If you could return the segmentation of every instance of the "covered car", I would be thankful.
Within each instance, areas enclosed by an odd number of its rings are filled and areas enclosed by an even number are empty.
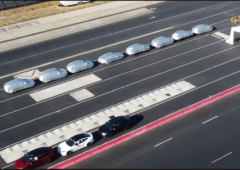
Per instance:
[[[14,93],[21,90],[32,87],[36,84],[35,83],[33,80],[29,79],[16,79],[12,80],[4,84],[4,89],[6,93]]]
[[[59,144],[58,149],[58,153],[63,156],[70,155],[74,152],[80,149],[91,146],[94,142],[94,139],[92,134],[90,133],[82,133],[84,134],[79,134],[72,137],[66,141]]]
[[[192,28],[192,32],[196,34],[201,34],[212,31],[213,29],[214,28],[210,25],[200,24],[198,25],[196,25],[196,26]]]
[[[141,44],[134,44],[126,48],[126,53],[129,55],[133,55],[143,52],[150,50],[150,46],[149,45]]]
[[[91,68],[94,66],[93,62],[88,60],[77,60],[75,61],[74,61],[68,64],[67,67],[66,67],[69,72],[73,73],[77,73],[77,72]]]
[[[51,68],[52,69],[48,69],[44,71],[39,74],[39,80],[45,83],[55,80],[62,78],[67,76],[67,71],[65,69],[61,69]]]
[[[181,30],[177,31],[176,32],[172,34],[172,38],[175,40],[179,40],[189,37],[193,35],[193,32],[189,31]]]
[[[114,61],[119,60],[124,58],[124,55],[122,53],[114,52],[110,52],[108,53],[107,53],[103,55],[98,58],[98,62],[102,64],[108,64]]]
[[[174,39],[170,37],[166,37],[163,36],[156,38],[152,40],[151,45],[156,48],[160,48],[164,46],[169,45],[174,43]]]

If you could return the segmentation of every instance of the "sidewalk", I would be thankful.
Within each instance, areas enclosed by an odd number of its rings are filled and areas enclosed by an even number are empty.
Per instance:
[[[83,9],[69,12],[68,13],[60,14],[26,22],[17,24],[10,26],[0,28],[0,52],[1,52],[28,45],[44,41],[78,32],[105,25],[118,22],[124,20],[130,19],[136,17],[149,14],[154,12],[150,10],[143,7],[155,4],[163,2],[164,1],[117,1],[106,4]]]

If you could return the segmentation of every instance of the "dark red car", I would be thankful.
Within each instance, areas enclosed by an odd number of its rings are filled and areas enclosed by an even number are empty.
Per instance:
[[[21,158],[16,161],[14,166],[16,170],[17,169],[21,169],[30,168],[30,169],[35,168],[42,165],[46,163],[50,163],[52,161],[54,154],[54,152],[52,148],[48,147],[43,147],[31,151],[26,154]]]

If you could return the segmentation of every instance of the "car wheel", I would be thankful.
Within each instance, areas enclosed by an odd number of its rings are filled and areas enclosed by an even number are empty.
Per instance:
[[[112,137],[112,135],[113,134],[109,133],[107,135],[108,138]]]
[[[130,126],[128,124],[125,128],[125,130],[129,130],[130,128]]]
[[[88,144],[87,142],[87,147],[89,147],[93,144],[90,142]]]
[[[82,2],[78,2],[78,5],[82,5],[84,3]]]
[[[51,163],[51,159],[47,159],[46,161],[46,165],[47,164]]]
[[[67,154],[67,155],[71,155],[72,153],[72,151],[68,151]]]

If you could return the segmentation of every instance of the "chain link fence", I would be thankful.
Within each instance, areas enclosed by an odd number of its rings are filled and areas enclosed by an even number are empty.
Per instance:
[[[33,1],[35,0],[31,1],[6,1],[0,0],[0,11],[3,10],[14,8],[18,7],[25,6],[38,3],[45,2],[48,0],[37,0]]]

